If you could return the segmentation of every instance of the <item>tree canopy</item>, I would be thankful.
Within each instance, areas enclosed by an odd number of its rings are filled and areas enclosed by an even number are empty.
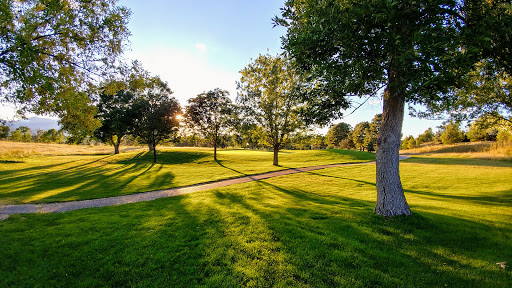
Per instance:
[[[99,101],[97,105],[97,113],[95,118],[101,121],[101,125],[94,133],[95,137],[104,142],[107,142],[114,146],[114,153],[119,155],[119,147],[123,137],[129,134],[133,131],[133,124],[136,117],[136,111],[134,111],[134,103],[136,99],[136,95],[129,91],[121,90],[114,94],[108,94],[104,91],[100,94]]]
[[[21,114],[28,111],[40,114],[48,113],[71,117],[70,113],[89,105],[87,97],[76,100],[76,93],[85,93],[88,97],[96,81],[113,67],[124,49],[129,35],[127,24],[130,14],[127,8],[116,5],[117,0],[99,0],[95,1],[77,0],[17,1],[8,0],[0,2],[0,99],[19,105]]]
[[[405,103],[422,104],[430,107],[454,101],[453,88],[463,85],[462,78],[474,69],[474,65],[483,59],[493,59],[502,67],[510,67],[510,25],[510,1],[469,0],[464,2],[453,0],[415,1],[363,0],[327,0],[323,1],[309,0],[287,0],[282,11],[282,16],[274,18],[275,24],[287,27],[287,33],[283,40],[283,47],[302,70],[309,73],[331,91],[330,96],[322,101],[327,103],[318,112],[320,120],[326,114],[336,115],[351,96],[365,97],[375,95],[381,91],[384,100],[382,122],[377,145],[377,203],[375,211],[384,216],[411,214],[404,196],[399,174],[399,150]],[[311,97],[313,105],[319,101],[316,97]]]
[[[349,124],[342,122],[331,126],[326,135],[327,141],[328,146],[332,148],[339,148],[341,142],[349,137],[349,134],[352,128]]]
[[[191,128],[197,131],[204,137],[209,140],[210,144],[214,147],[214,160],[217,160],[217,146],[219,143],[220,137],[230,125],[234,107],[229,97],[229,92],[218,88],[207,92],[205,92],[200,94],[195,97],[188,100],[188,105],[186,108],[186,119],[190,127]]]
[[[304,81],[303,76],[295,71],[294,67],[287,58],[280,56],[261,55],[240,71],[242,75],[240,82],[238,84],[239,94],[237,98],[237,103],[245,110],[246,116],[252,119],[263,128],[267,142],[273,147],[274,155],[273,165],[278,165],[278,153],[287,139],[290,133],[303,126],[299,114],[301,107],[301,103],[300,95]]]
[[[157,85],[148,90],[148,93],[142,96],[137,98],[133,106],[135,116],[133,128],[133,134],[141,139],[145,143],[152,147],[153,153],[153,163],[157,162],[156,146],[166,139],[170,138],[178,133],[179,123],[179,119],[176,117],[182,113],[181,107],[179,103],[171,94],[173,93],[166,82],[162,81]]]

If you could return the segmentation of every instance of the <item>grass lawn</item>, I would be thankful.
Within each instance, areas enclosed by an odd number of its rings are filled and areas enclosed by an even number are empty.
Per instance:
[[[495,263],[505,261],[512,263],[512,162],[502,161],[422,157],[414,157],[401,163],[401,176],[413,216],[384,219],[372,213],[375,202],[375,165],[341,167],[285,176],[176,197],[135,204],[81,210],[64,213],[15,215],[0,223],[0,286],[97,287],[101,286],[172,287],[436,287],[511,287],[512,271],[498,268]]]
[[[157,165],[152,163],[152,154],[144,151],[131,152],[114,155],[72,155],[54,155],[34,154],[17,161],[7,159],[0,160],[0,204],[41,203],[91,199],[123,195],[188,185],[283,169],[337,163],[369,161],[374,159],[374,155],[366,152],[339,150],[282,151],[279,156],[281,167],[272,166],[272,152],[243,150],[219,150],[218,155],[219,161],[214,162],[212,149],[190,149],[178,148],[158,151]]]

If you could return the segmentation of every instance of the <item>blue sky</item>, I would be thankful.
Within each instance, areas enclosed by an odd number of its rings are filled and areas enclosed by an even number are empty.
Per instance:
[[[132,34],[130,48],[124,57],[141,61],[146,69],[155,75],[159,75],[167,82],[182,105],[187,105],[186,100],[202,92],[218,88],[228,90],[233,100],[236,96],[236,82],[240,77],[238,72],[260,54],[268,53],[274,55],[281,52],[280,37],[285,34],[285,29],[281,27],[273,28],[272,17],[279,14],[279,9],[284,5],[284,0],[263,0],[255,1],[233,0],[192,0],[188,1],[138,0],[120,0],[120,4],[129,8],[132,12],[129,28]],[[373,99],[353,114],[335,122],[347,122],[353,126],[362,121],[371,121],[374,115],[382,112],[382,102],[378,99]],[[428,128],[439,126],[441,122],[412,118],[406,115],[403,130],[404,135],[418,135]],[[0,116],[9,115],[8,109],[0,109]],[[346,115],[353,111],[348,110]]]

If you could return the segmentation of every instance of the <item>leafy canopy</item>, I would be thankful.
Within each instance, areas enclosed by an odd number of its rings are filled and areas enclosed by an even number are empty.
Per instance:
[[[148,144],[153,148],[154,161],[156,164],[156,146],[166,139],[168,139],[177,134],[180,123],[178,117],[182,112],[180,104],[175,98],[171,96],[173,92],[168,86],[167,82],[161,81],[156,83],[151,87],[147,87],[147,93],[137,98],[133,105],[136,117],[134,122],[133,135],[138,136],[142,142]]]
[[[131,12],[127,8],[116,5],[117,0],[27,0],[23,1],[3,0],[0,4],[0,96],[2,100],[17,104],[22,112],[48,113],[59,114],[90,104],[84,99],[75,104],[75,93],[90,92],[98,78],[109,71],[123,51],[129,32],[126,26]]]
[[[245,111],[245,116],[253,120],[263,128],[267,140],[270,145],[274,147],[280,147],[286,140],[289,134],[303,125],[299,113],[302,106],[300,96],[301,90],[305,80],[301,74],[297,73],[290,61],[287,58],[279,56],[261,55],[246,67],[239,72],[243,75],[238,85],[239,95],[238,93],[237,102]]]
[[[217,88],[216,89],[206,92],[200,94],[195,97],[188,100],[188,105],[186,108],[186,118],[190,127],[199,132],[204,137],[210,141],[212,145],[216,144],[220,135],[229,127],[231,123],[232,113],[234,108],[230,99],[228,91]]]
[[[511,66],[509,49],[510,39],[510,1],[496,1],[470,0],[462,2],[454,0],[413,1],[365,0],[323,0],[287,0],[281,16],[274,19],[275,23],[289,28],[283,40],[283,47],[302,69],[313,73],[316,79],[320,79],[333,92],[322,102],[330,102],[319,113],[330,113],[335,117],[337,109],[344,108],[340,99],[353,96],[375,95],[383,86],[398,94],[408,102],[430,106],[454,102],[454,95],[450,89],[462,86],[462,76],[467,74],[479,60],[489,58],[504,66]]]

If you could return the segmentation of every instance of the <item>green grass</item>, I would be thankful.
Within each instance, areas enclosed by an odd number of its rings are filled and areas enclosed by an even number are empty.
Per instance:
[[[67,287],[71,286],[202,287],[510,287],[512,272],[497,268],[495,262],[512,262],[512,163],[507,162],[466,159],[428,158],[406,159],[401,165],[401,176],[413,216],[386,219],[372,213],[375,202],[375,166],[371,165],[334,168],[286,176],[149,202],[52,214],[15,215],[0,223],[0,287],[27,286]]]
[[[279,155],[281,167],[272,166],[273,152],[241,150],[222,150],[218,152],[218,162],[213,161],[213,152],[209,149],[170,149],[158,152],[158,164],[152,164],[152,154],[147,152],[136,152],[113,155],[63,155],[57,156],[33,155],[20,162],[7,160],[0,161],[0,204],[42,203],[101,198],[176,187],[283,169],[335,163],[357,162],[373,160],[375,155],[364,152],[340,150],[282,151]]]

